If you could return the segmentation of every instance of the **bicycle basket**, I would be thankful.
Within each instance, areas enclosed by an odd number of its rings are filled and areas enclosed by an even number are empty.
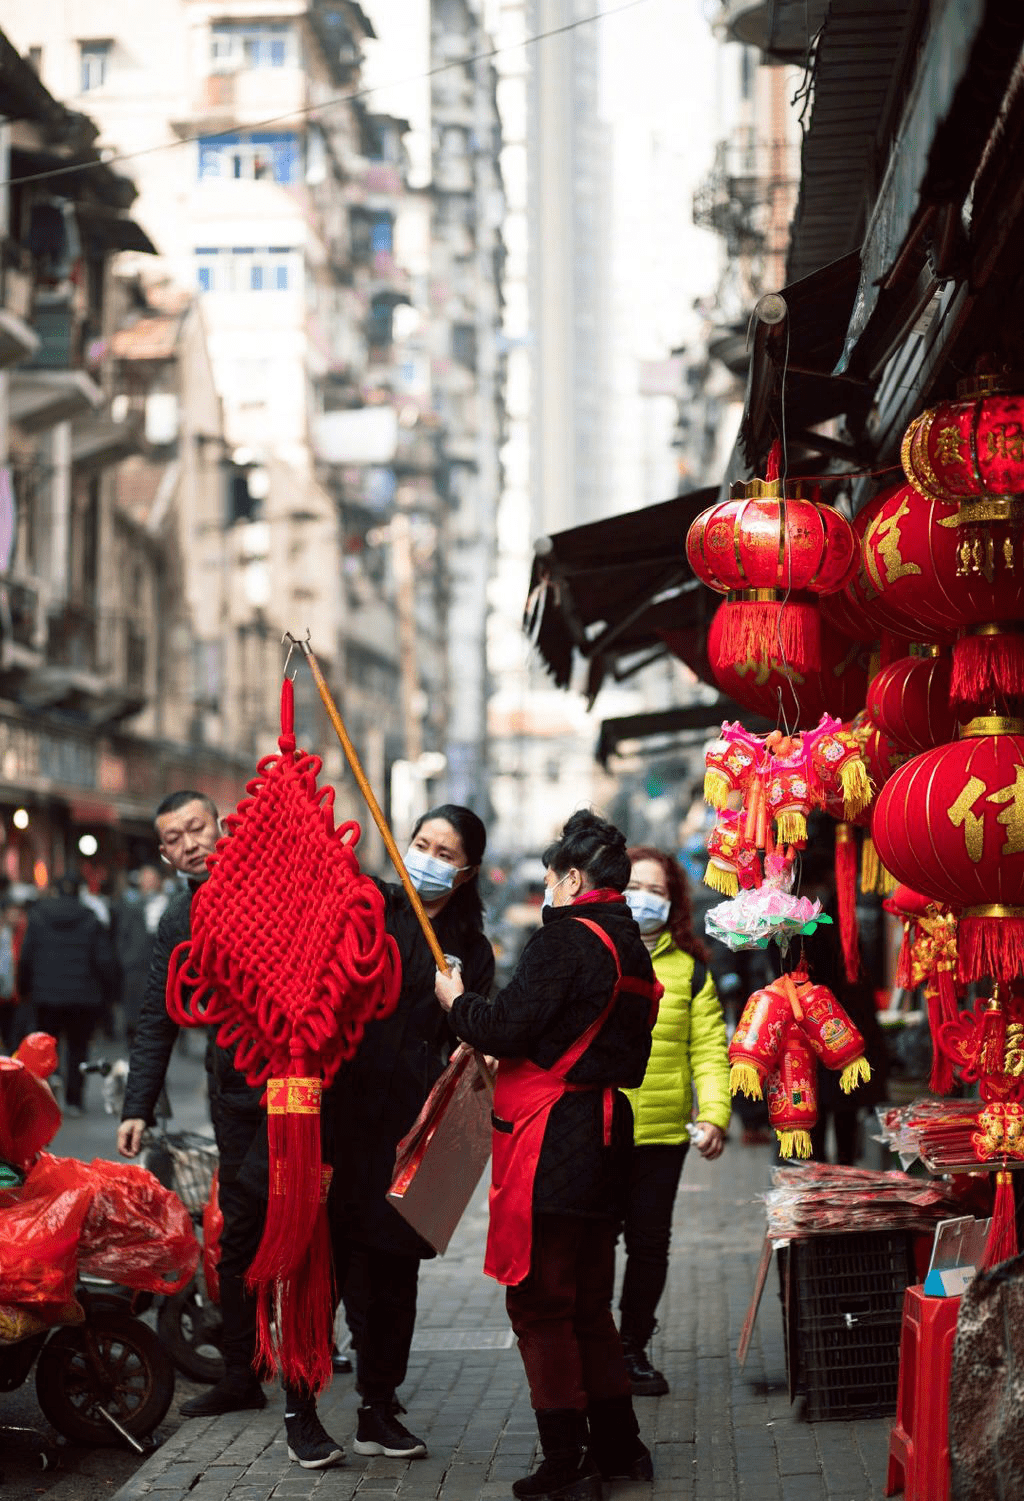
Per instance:
[[[166,1146],[173,1165],[173,1188],[193,1217],[200,1216],[208,1199],[214,1173],[218,1164],[218,1153],[214,1139],[193,1132],[181,1132],[167,1134]]]

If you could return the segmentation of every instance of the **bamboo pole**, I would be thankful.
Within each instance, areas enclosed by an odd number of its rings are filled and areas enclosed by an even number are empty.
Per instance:
[[[386,847],[428,944],[438,969],[448,975],[449,967],[421,898],[409,876],[402,857],[386,819],[366,776],[357,752],[349,736],[309,642],[308,637],[300,641],[289,634],[286,638],[300,648],[309,666],[328,716],[341,744],[353,774]]]

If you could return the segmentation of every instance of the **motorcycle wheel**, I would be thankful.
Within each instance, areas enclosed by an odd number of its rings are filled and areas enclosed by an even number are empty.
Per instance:
[[[150,1435],[164,1417],[174,1395],[175,1377],[173,1366],[154,1331],[127,1313],[97,1312],[86,1325],[61,1329],[46,1342],[36,1363],[35,1384],[39,1405],[49,1421],[70,1440],[101,1447],[119,1442],[117,1431],[99,1409],[104,1408],[136,1440]]]
[[[221,1349],[222,1325],[220,1310],[207,1296],[205,1283],[200,1272],[181,1292],[165,1298],[159,1309],[157,1327],[164,1348],[180,1372],[196,1380],[213,1384],[225,1375],[225,1366]]]

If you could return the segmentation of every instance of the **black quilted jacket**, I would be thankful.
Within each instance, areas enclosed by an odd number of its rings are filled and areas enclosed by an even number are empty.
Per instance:
[[[598,937],[575,918],[586,918],[600,925],[614,941],[623,974],[654,984],[651,960],[624,900],[544,909],[544,926],[531,937],[509,984],[491,1001],[468,992],[456,1000],[450,1018],[457,1034],[483,1052],[502,1059],[527,1058],[542,1068],[550,1068],[606,1006],[616,979],[614,959]],[[602,1088],[565,1094],[553,1107],[544,1135],[534,1187],[534,1212],[616,1218],[621,1212],[621,1193],[632,1137],[631,1111],[625,1097],[616,1093],[611,1148],[604,1148]],[[601,1031],[569,1072],[569,1083],[637,1087],[644,1077],[651,1047],[650,1002],[633,993],[622,992]]]

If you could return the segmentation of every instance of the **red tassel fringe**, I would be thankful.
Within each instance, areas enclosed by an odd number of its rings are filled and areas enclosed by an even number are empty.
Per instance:
[[[929,1088],[932,1093],[939,1096],[948,1095],[952,1089],[954,1081],[953,1065],[940,1045],[940,1028],[944,1020],[942,1001],[938,990],[929,984],[926,990],[926,1000],[929,1025],[932,1041],[932,1066],[929,1081]]]
[[[911,925],[908,921],[904,921],[902,939],[897,958],[895,980],[897,988],[906,989],[913,989],[913,979],[911,963]]]
[[[849,983],[856,983],[860,969],[859,938],[856,907],[857,849],[852,828],[847,825],[838,825],[836,833],[835,856],[834,866],[836,885],[839,931],[846,977]]]
[[[740,662],[781,660],[786,666],[800,673],[821,670],[820,617],[816,605],[791,601],[728,601],[723,614],[723,631],[720,651],[723,660]]]
[[[986,977],[998,982],[1010,982],[1024,972],[1024,916],[989,917],[965,915],[959,919],[957,934],[959,978],[962,984],[968,984]]]
[[[284,1384],[316,1394],[328,1387],[332,1377],[331,1354],[334,1326],[335,1298],[327,1208],[321,1206],[304,1260],[291,1275],[258,1287],[256,1366],[266,1378],[272,1376],[279,1367]]]
[[[1018,1251],[1015,1211],[1015,1204],[1011,1172],[1001,1168],[996,1175],[996,1188],[992,1222],[981,1266],[983,1270],[987,1270],[1015,1256]]]
[[[979,1055],[979,1072],[986,1077],[1003,1077],[1005,1073],[1006,1035],[1006,1017],[1001,1005],[998,1009],[986,1007],[982,1019],[982,1031]]]
[[[994,635],[967,634],[953,645],[950,699],[955,704],[988,706],[995,699],[1024,696],[1024,635],[1010,631]]]

